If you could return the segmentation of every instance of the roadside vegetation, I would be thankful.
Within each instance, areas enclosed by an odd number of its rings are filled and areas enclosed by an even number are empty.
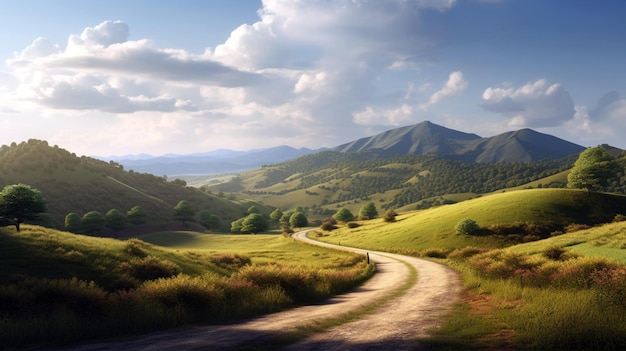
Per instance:
[[[433,337],[419,341],[428,349],[622,349],[626,346],[626,259],[626,216],[626,197],[571,189],[536,189],[499,193],[451,205],[398,215],[395,222],[386,222],[382,219],[359,222],[354,229],[340,223],[330,230],[319,229],[310,235],[318,240],[371,249],[399,252],[440,261],[458,270],[462,275],[466,290],[461,301],[445,316],[445,325],[433,331]],[[470,226],[468,232],[459,231],[460,227]]]
[[[11,227],[0,228],[0,316],[0,349],[18,349],[69,344],[81,341],[132,334],[199,323],[221,323],[321,300],[354,287],[368,278],[374,272],[363,256],[306,245],[280,235],[266,235],[246,236],[201,234],[192,232],[170,232],[150,235],[143,240],[138,239],[120,240],[83,236],[30,225],[23,225],[19,234]],[[147,241],[164,245],[158,246]]]

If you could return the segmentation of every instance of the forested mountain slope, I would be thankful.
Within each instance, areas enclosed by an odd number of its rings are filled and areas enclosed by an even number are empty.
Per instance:
[[[80,157],[56,146],[52,147],[45,141],[31,139],[27,142],[0,147],[0,188],[10,184],[23,183],[41,191],[47,203],[51,223],[54,227],[63,228],[65,216],[70,212],[75,212],[80,215],[95,210],[104,214],[111,209],[117,209],[124,213],[136,205],[142,206],[146,212],[148,221],[152,223],[173,223],[173,209],[180,200],[188,200],[197,212],[207,211],[218,216],[225,223],[240,217],[251,204],[247,202],[239,203],[205,193],[195,188],[187,187],[180,181],[167,181],[164,177],[124,170],[122,166],[114,162],[109,163],[84,156]],[[262,210],[268,211],[261,206]]]

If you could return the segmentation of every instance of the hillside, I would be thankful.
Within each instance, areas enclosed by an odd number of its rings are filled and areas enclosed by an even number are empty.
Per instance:
[[[487,247],[503,247],[525,241],[532,241],[550,236],[558,232],[564,232],[566,227],[571,224],[594,225],[611,222],[616,215],[626,213],[626,196],[601,193],[590,193],[582,190],[562,189],[531,189],[498,193],[458,203],[424,210],[405,213],[398,217],[395,223],[386,223],[381,219],[363,222],[361,226],[352,229],[346,228],[330,232],[322,232],[318,239],[335,243],[339,241],[346,245],[376,250],[385,250],[415,252],[431,248],[452,249],[468,246]],[[483,235],[469,236],[455,234],[456,223],[466,219],[473,219],[483,230]],[[519,225],[522,223],[533,224],[529,226]]]
[[[241,216],[252,203],[233,201],[203,192],[198,189],[184,186],[184,183],[167,181],[164,177],[124,170],[122,166],[114,162],[109,163],[84,156],[80,157],[56,146],[49,146],[47,142],[32,139],[19,144],[5,145],[0,148],[0,187],[12,184],[23,183],[40,190],[46,200],[50,217],[50,225],[57,228],[63,228],[65,216],[72,211],[81,215],[94,209],[104,214],[111,209],[118,209],[124,213],[134,206],[139,205],[145,209],[149,222],[153,224],[166,224],[172,222],[173,209],[180,200],[188,200],[197,212],[207,211],[220,217],[223,223],[227,223]],[[267,212],[271,209],[258,205],[263,212]]]
[[[405,210],[429,207],[454,202],[478,195],[516,186],[522,186],[534,181],[539,182],[535,187],[566,187],[562,178],[542,183],[541,179],[568,170],[576,159],[575,155],[561,159],[530,162],[487,163],[467,162],[436,154],[420,155],[399,155],[379,149],[354,153],[345,153],[328,151],[306,156],[290,161],[242,173],[231,181],[208,186],[214,192],[244,193],[246,197],[282,208],[307,207],[312,215],[321,217],[331,215],[341,206],[357,212],[363,201],[374,201],[380,209],[401,208]],[[457,194],[464,194],[460,199]]]
[[[499,162],[527,162],[550,159],[557,159],[581,152],[584,147],[549,135],[526,129],[505,133],[487,138],[482,138],[477,135],[462,132],[450,129],[426,121],[415,125],[394,129],[369,137],[364,138],[332,148],[331,151],[346,152],[355,152],[379,149],[404,155],[411,155],[435,153],[445,155],[454,155],[465,161],[494,163]]]

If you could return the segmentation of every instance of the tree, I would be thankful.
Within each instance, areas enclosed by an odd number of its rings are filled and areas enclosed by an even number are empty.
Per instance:
[[[240,233],[242,232],[243,222],[245,218],[246,217],[244,217],[231,222],[231,233]]]
[[[45,201],[41,193],[36,189],[24,184],[6,185],[0,193],[0,217],[5,219],[10,223],[15,226],[17,232],[20,232],[20,224],[28,220],[34,220],[46,213],[47,210]]]
[[[105,226],[112,229],[116,233],[121,229],[125,227],[128,220],[126,216],[123,213],[116,209],[110,209],[105,215]]]
[[[373,202],[369,202],[369,203],[361,207],[359,213],[359,219],[366,220],[372,219],[377,217],[378,216],[378,212],[374,203]]]
[[[351,211],[346,208],[342,208],[337,211],[333,217],[338,221],[346,223],[354,220],[354,216],[351,212]]]
[[[479,225],[473,220],[471,219],[466,219],[457,223],[455,227],[456,232],[459,234],[470,235],[474,235],[478,233],[480,229]]]
[[[598,190],[608,185],[608,181],[617,174],[619,167],[615,161],[601,145],[593,148],[589,148],[580,153],[579,157],[570,171],[567,178],[568,182],[567,186],[570,188],[585,189],[589,191]]]
[[[290,218],[289,223],[292,228],[299,228],[304,227],[308,225],[308,220],[306,216],[303,212],[294,212]]]
[[[174,208],[175,213],[174,214],[174,218],[179,221],[185,226],[186,222],[193,221],[195,216],[195,211],[192,206],[189,202],[185,200],[181,200]]]
[[[242,223],[241,232],[247,233],[251,233],[255,234],[265,230],[269,227],[266,219],[261,214],[257,213],[253,213],[245,217]]]
[[[247,211],[247,214],[258,213],[260,213],[259,209],[256,206],[252,205],[254,206],[249,207]]]
[[[278,223],[283,215],[283,213],[282,209],[278,208],[277,208],[271,212],[269,216],[271,220],[276,222]]]
[[[289,221],[294,212],[292,211],[287,211],[289,212],[284,212],[279,221],[281,225],[282,226],[289,225]]]
[[[84,214],[81,220],[81,225],[84,231],[89,234],[99,231],[104,229],[105,223],[105,219],[100,212],[96,211],[91,211],[85,214]]]
[[[81,231],[81,219],[80,215],[74,212],[73,212],[66,214],[65,221],[65,225],[64,227],[66,231],[74,233],[80,233]]]
[[[131,208],[127,213],[127,217],[128,221],[136,227],[145,223],[147,215],[146,215],[145,211],[141,206],[137,205]]]
[[[211,214],[207,211],[204,211],[200,213],[200,224],[208,230],[218,229],[221,224],[220,218],[215,215]]]

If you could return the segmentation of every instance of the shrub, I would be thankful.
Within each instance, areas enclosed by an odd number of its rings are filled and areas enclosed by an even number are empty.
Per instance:
[[[554,246],[553,246],[545,248],[542,252],[542,255],[547,258],[551,260],[560,261],[558,260],[563,260],[567,251],[562,247]]]
[[[356,228],[360,226],[361,225],[355,222],[348,222],[347,224],[348,228],[352,228],[350,229]]]
[[[170,277],[177,275],[180,271],[179,267],[175,264],[169,261],[160,259],[153,256],[149,256],[144,258],[136,258],[129,260],[131,261],[121,263],[118,268],[122,272],[127,274],[141,281],[152,280]]]
[[[420,255],[424,257],[436,258],[443,259],[447,257],[449,251],[445,249],[428,248],[420,252]]]
[[[392,209],[388,209],[390,210],[387,210],[383,217],[383,219],[384,221],[389,223],[391,222],[395,222],[396,220],[396,216],[398,215],[396,211]]]
[[[620,214],[616,214],[613,219],[613,222],[619,222],[626,221],[626,215]]]
[[[470,247],[466,247],[461,249],[456,249],[449,253],[448,257],[452,259],[463,259],[468,258],[491,250],[493,249],[485,248]]]
[[[566,233],[574,232],[576,231],[585,230],[591,228],[591,226],[586,224],[583,224],[573,223],[568,225],[564,227],[564,229]]]
[[[335,219],[331,217],[332,218],[328,218],[323,221],[320,227],[323,230],[327,231],[331,231],[337,228],[336,223],[337,225],[337,223]]]
[[[251,259],[245,256],[237,254],[231,254],[227,253],[225,254],[218,254],[211,256],[210,260],[215,264],[220,267],[225,268],[239,268],[251,264]]]
[[[469,235],[473,235],[478,234],[480,228],[479,226],[474,220],[470,219],[466,219],[461,221],[455,226],[455,230],[458,234]]]

